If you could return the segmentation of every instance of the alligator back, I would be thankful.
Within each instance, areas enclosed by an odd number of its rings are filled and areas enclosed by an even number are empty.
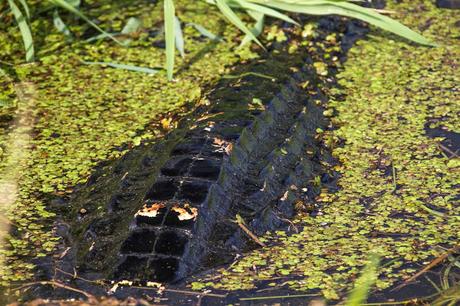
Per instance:
[[[124,158],[99,170],[70,202],[76,209],[78,224],[72,234],[77,244],[75,264],[82,273],[94,273],[106,278],[159,281],[163,282],[178,280],[194,272],[229,260],[238,252],[255,246],[254,242],[235,221],[238,215],[245,223],[245,227],[257,235],[286,224],[284,220],[294,214],[294,203],[301,198],[315,197],[312,180],[322,173],[315,130],[326,126],[318,102],[324,97],[316,85],[318,80],[310,58],[305,55],[294,56],[281,52],[272,52],[264,59],[244,67],[251,72],[235,71],[232,78],[223,79],[206,97],[209,105],[200,107],[182,121],[179,128],[160,142],[144,145],[127,154]],[[81,214],[82,206],[86,214]]]

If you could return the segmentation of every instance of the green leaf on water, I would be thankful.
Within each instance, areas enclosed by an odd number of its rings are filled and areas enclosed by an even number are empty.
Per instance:
[[[123,45],[122,43],[111,34],[105,31],[93,22],[76,8],[66,1],[64,0],[47,0],[54,4],[76,15],[81,18],[85,21],[90,25],[103,34],[107,35],[109,38],[121,45]]]
[[[8,3],[13,14],[19,27],[23,41],[26,54],[26,61],[31,63],[34,59],[35,53],[33,44],[33,40],[30,28],[27,22],[25,17],[20,10],[13,0],[8,0]]]
[[[174,19],[175,23],[175,43],[176,47],[179,52],[181,56],[181,57],[185,57],[184,44],[184,40],[182,31],[181,27],[181,23],[179,19],[176,15]]]
[[[56,29],[65,36],[68,41],[69,41],[73,40],[73,36],[71,32],[67,26],[60,17],[57,8],[53,13],[53,23]]]
[[[160,70],[149,68],[136,66],[124,64],[115,63],[111,62],[94,62],[82,61],[82,63],[89,65],[97,65],[106,66],[114,68],[127,70],[132,71],[145,73],[150,74],[155,74]]]
[[[125,35],[134,33],[138,31],[142,25],[142,23],[140,19],[134,17],[130,17],[132,18],[129,18],[126,24],[123,28],[121,32],[121,34],[125,34]]]
[[[166,64],[167,76],[168,80],[172,80],[173,76],[174,63],[175,47],[175,11],[174,4],[172,0],[164,0],[164,19],[165,31],[166,53]]]
[[[212,40],[217,41],[223,41],[222,37],[218,36],[219,35],[214,34],[202,26],[198,24],[194,23],[188,23],[187,25],[193,26],[200,34]]]

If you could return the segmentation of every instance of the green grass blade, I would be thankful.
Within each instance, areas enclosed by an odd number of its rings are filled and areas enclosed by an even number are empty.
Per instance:
[[[67,26],[60,17],[57,8],[53,13],[53,23],[56,29],[65,36],[68,41],[69,41],[73,40],[73,36],[71,32]]]
[[[81,2],[81,0],[66,0],[66,2],[73,6],[73,7],[78,8],[80,6]]]
[[[111,39],[121,45],[123,45],[119,40],[109,33],[108,33],[101,28],[93,22],[76,8],[64,0],[47,0],[54,4],[76,15],[81,18],[97,30]]]
[[[124,64],[115,63],[111,62],[94,62],[82,61],[82,63],[89,65],[98,65],[111,67],[113,68],[126,70],[151,74],[155,74],[160,70],[149,68],[136,66]]]
[[[251,31],[257,38],[262,32],[264,27],[265,19],[265,15],[261,13],[257,12],[248,11],[248,13],[252,18],[256,20],[256,22],[254,26],[251,30]],[[245,35],[239,47],[240,48],[242,47],[251,41],[251,38],[247,35]]]
[[[179,52],[181,56],[181,57],[185,57],[184,44],[184,40],[182,31],[181,27],[181,23],[179,19],[176,15],[174,19],[175,23],[175,43],[176,47]]]
[[[373,9],[365,8],[355,4],[346,2],[337,2],[336,5],[341,7],[350,12],[349,17],[353,17],[367,22],[373,25],[393,33],[397,35],[413,41],[422,45],[435,46],[435,44],[430,41],[423,36],[417,33],[395,20],[387,16],[380,14]]]
[[[241,20],[233,11],[228,5],[225,0],[216,0],[216,4],[219,9],[230,22],[232,23],[244,33],[249,36],[251,40],[253,40],[260,46],[265,49],[258,39],[255,36],[246,26]]]
[[[19,0],[19,1],[21,4],[28,19],[30,19],[30,12],[29,7],[26,1],[24,0]]]
[[[164,0],[164,21],[165,31],[166,53],[166,66],[167,76],[168,80],[172,80],[173,76],[174,63],[175,49],[175,10],[173,0]]]
[[[11,10],[12,11],[20,30],[23,41],[26,54],[26,61],[31,63],[34,59],[35,53],[33,44],[33,40],[30,28],[27,22],[25,17],[20,10],[13,0],[8,0],[9,5]]]
[[[380,258],[377,254],[372,254],[369,259],[369,261],[363,270],[360,276],[355,283],[355,287],[350,294],[347,299],[345,306],[359,306],[366,302],[368,296],[371,288],[377,279],[378,275],[378,269],[380,262]]]
[[[288,16],[275,10],[265,6],[261,5],[260,5],[243,0],[234,0],[240,7],[246,10],[250,10],[258,12],[271,17],[277,18],[296,25],[300,25],[297,22]]]
[[[423,45],[434,46],[434,44],[421,35],[413,31],[395,20],[380,14],[374,10],[356,5],[356,4],[344,1],[322,0],[313,0],[309,1],[303,0],[295,2],[272,0],[265,1],[261,0],[250,0],[253,2],[260,3],[280,10],[298,13],[317,15],[328,15],[333,14],[356,18],[405,38]]]
[[[85,40],[85,41],[89,43],[90,42],[96,41],[97,40],[104,39],[109,37],[109,35],[116,36],[120,34],[118,33],[110,33],[106,34],[99,34],[95,36],[89,38]],[[125,45],[124,43],[123,45]]]
[[[187,25],[193,26],[200,34],[212,40],[217,41],[223,41],[222,37],[219,36],[211,32],[202,26],[198,24],[194,23],[188,23]]]

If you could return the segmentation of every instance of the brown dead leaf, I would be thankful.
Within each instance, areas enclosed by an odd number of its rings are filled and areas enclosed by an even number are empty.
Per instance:
[[[181,221],[185,220],[189,220],[193,219],[195,220],[198,214],[198,209],[190,206],[189,204],[185,204],[184,207],[174,206],[170,209],[173,211],[178,213],[179,214],[178,219]]]
[[[150,217],[153,218],[157,216],[159,212],[159,210],[165,207],[166,206],[162,203],[155,203],[151,205],[145,204],[144,205],[135,215],[135,216],[139,215],[140,216]]]

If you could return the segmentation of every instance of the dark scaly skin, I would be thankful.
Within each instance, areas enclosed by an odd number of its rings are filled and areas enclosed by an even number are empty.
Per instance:
[[[325,129],[326,123],[318,103],[327,99],[321,89],[325,82],[317,76],[312,57],[299,51],[294,55],[284,52],[281,47],[266,54],[264,58],[237,68],[232,74],[240,77],[223,79],[207,94],[208,106],[200,106],[179,124],[179,128],[156,143],[142,145],[126,155],[120,160],[101,167],[84,187],[75,193],[68,206],[74,209],[72,231],[69,236],[74,246],[58,265],[69,272],[75,267],[80,275],[94,279],[103,279],[171,282],[180,280],[191,274],[229,261],[236,253],[258,246],[234,221],[237,215],[241,216],[249,230],[257,235],[290,224],[286,221],[295,213],[294,204],[298,202],[312,202],[318,191],[313,181],[324,173],[321,163],[326,157],[316,138],[316,129]],[[359,31],[350,35],[342,47],[347,50],[355,39],[361,35]],[[249,71],[270,76],[274,79],[245,74]],[[259,99],[262,103],[252,103],[254,98]],[[180,212],[186,218],[179,221]],[[343,24],[338,23],[338,27],[343,29]],[[334,28],[328,28],[325,35]]]
[[[307,99],[304,90],[312,90],[317,81],[315,72],[308,57],[281,53],[270,55],[263,61],[253,63],[245,69],[275,77],[275,81],[250,75],[240,79],[223,80],[208,94],[211,107],[200,107],[163,141],[136,149],[114,164],[104,167],[71,201],[71,207],[77,207],[78,225],[73,233],[77,243],[76,265],[82,273],[95,273],[109,278],[169,281],[181,278],[205,266],[226,261],[235,249],[242,249],[251,243],[232,220],[239,214],[248,222],[252,231],[258,233],[283,225],[282,219],[292,216],[295,196],[285,200],[281,206],[278,201],[291,185],[302,183],[321,173],[320,167],[312,161],[305,161],[301,156],[308,145],[315,151],[314,135],[317,127],[324,127],[319,107]],[[138,212],[147,207],[161,207],[154,219]],[[177,210],[181,208],[191,215],[193,209],[197,215],[189,220],[179,220]],[[262,105],[250,105],[253,98],[261,99]],[[301,88],[307,79],[310,84],[308,88]]]

